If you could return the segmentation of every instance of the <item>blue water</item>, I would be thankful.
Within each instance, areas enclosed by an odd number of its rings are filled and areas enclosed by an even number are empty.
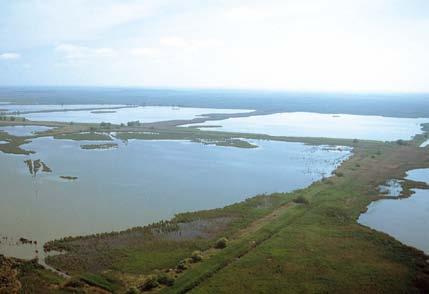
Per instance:
[[[144,123],[173,120],[190,120],[205,114],[218,113],[243,113],[250,112],[253,110],[233,109],[192,108],[184,107],[158,106],[147,106],[143,107],[139,107],[125,108],[112,110],[112,113],[97,113],[93,111],[79,111],[57,112],[33,113],[22,115],[26,118],[33,121],[51,121],[66,122],[89,123],[95,123],[108,122],[116,124],[126,123],[132,121],[139,121]]]
[[[385,200],[381,200],[373,202],[368,206],[368,210],[360,216],[358,222],[362,224],[386,233],[394,237],[405,244],[415,247],[429,254],[429,190],[419,189],[414,189],[415,194],[408,198],[403,199]],[[429,169],[417,169],[408,172],[407,179],[429,183]]]
[[[287,113],[278,113],[274,114],[232,118],[216,121],[207,121],[204,123],[196,124],[204,130],[265,134],[276,136],[309,137],[325,137],[334,138],[361,139],[385,141],[394,141],[400,139],[408,140],[415,135],[422,133],[421,126],[422,123],[428,123],[429,119],[405,118],[398,118],[378,116],[370,116],[339,114],[329,114],[298,112],[291,112]],[[208,128],[203,126],[220,126]]]
[[[351,154],[347,149],[308,146],[300,143],[253,141],[261,147],[252,149],[211,146],[183,141],[150,141],[130,140],[127,146],[119,142],[119,148],[107,150],[82,150],[79,145],[94,142],[81,142],[40,138],[23,147],[38,153],[27,156],[0,154],[0,185],[2,192],[0,199],[0,232],[11,240],[23,237],[38,241],[41,247],[45,241],[70,235],[79,235],[123,229],[169,218],[180,212],[220,207],[240,201],[259,193],[289,191],[307,186],[324,175],[329,175],[336,166]],[[23,161],[28,158],[42,160],[52,169],[53,173],[39,173],[33,178]],[[34,247],[0,245],[0,253],[22,257],[33,257]],[[60,175],[78,177],[76,181],[61,180]]]
[[[52,127],[40,126],[35,126],[28,125],[24,126],[12,126],[0,127],[0,131],[2,131],[14,136],[31,136],[38,132],[48,131],[49,130],[53,129]]]

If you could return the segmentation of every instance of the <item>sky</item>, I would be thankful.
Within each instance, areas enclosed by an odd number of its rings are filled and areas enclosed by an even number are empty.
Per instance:
[[[270,0],[259,1],[245,0],[119,0],[0,0],[0,86],[19,85],[53,85],[165,87],[259,89],[302,91],[382,92],[429,92],[429,0]]]

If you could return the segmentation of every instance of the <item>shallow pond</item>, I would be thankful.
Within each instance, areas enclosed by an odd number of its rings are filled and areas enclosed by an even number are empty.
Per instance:
[[[233,118],[217,121],[207,121],[197,126],[219,126],[221,127],[200,128],[206,130],[266,134],[276,136],[311,137],[320,137],[358,139],[362,139],[386,141],[392,141],[400,139],[409,139],[416,134],[422,133],[421,127],[421,123],[429,122],[429,119],[403,118],[397,118],[377,116],[370,116],[339,114],[328,114],[297,112],[292,112],[288,113],[279,113],[275,114]]]
[[[368,210],[360,216],[358,222],[372,228],[386,233],[394,237],[405,244],[415,247],[429,254],[429,190],[418,189],[414,189],[415,193],[411,197],[403,199],[386,199],[373,202],[368,206]],[[407,180],[421,181],[429,183],[429,169],[419,169],[408,172]]]
[[[40,126],[33,126],[30,125],[26,126],[12,126],[0,127],[0,131],[3,131],[13,136],[31,136],[38,132],[48,131],[49,130],[53,129],[52,127]]]
[[[38,138],[23,148],[38,152],[29,156],[0,154],[0,185],[1,189],[0,206],[0,238],[7,237],[7,241],[0,243],[0,253],[23,257],[32,257],[36,248],[40,251],[44,241],[69,235],[79,235],[123,229],[172,217],[179,212],[220,207],[243,200],[258,193],[295,190],[307,186],[324,175],[329,175],[333,169],[351,154],[350,149],[308,146],[301,143],[293,143],[262,141],[251,141],[260,148],[251,149],[211,146],[183,141],[153,141],[131,140],[126,144],[119,142],[118,149],[100,150],[81,150],[80,145],[94,142],[59,140],[48,138]],[[41,159],[53,172],[41,172],[32,177],[24,161]],[[38,245],[15,245],[20,237],[38,241]],[[61,179],[60,176],[77,176],[77,180],[72,181]]]
[[[251,112],[253,110],[233,109],[194,108],[186,107],[149,106],[142,107],[137,107],[117,109],[112,112],[77,111],[63,112],[33,113],[24,115],[27,119],[35,121],[50,121],[88,123],[95,123],[108,122],[116,124],[125,123],[132,121],[139,121],[144,123],[173,120],[189,120],[207,114],[223,113],[224,114]]]

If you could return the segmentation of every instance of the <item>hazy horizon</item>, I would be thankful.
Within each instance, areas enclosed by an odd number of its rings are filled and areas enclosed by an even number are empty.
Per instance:
[[[370,0],[342,1],[338,0],[320,1],[311,0],[267,1],[212,1],[202,4],[198,1],[117,1],[113,0],[103,1],[10,1],[0,0],[0,86],[135,87],[141,88],[278,91],[287,92],[358,93],[429,93],[428,57],[426,50],[429,46],[429,2],[421,0],[404,1]]]

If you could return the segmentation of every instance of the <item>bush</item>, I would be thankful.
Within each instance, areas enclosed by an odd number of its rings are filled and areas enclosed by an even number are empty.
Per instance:
[[[221,237],[223,238],[218,239],[215,244],[215,248],[218,249],[222,249],[226,247],[228,242],[228,239],[225,237]]]
[[[299,196],[294,199],[293,198],[293,202],[297,203],[298,204],[303,204],[308,205],[309,203],[309,201],[303,196],[301,195]]]
[[[345,175],[341,172],[337,171],[336,170],[335,175],[339,177],[343,177]]]
[[[164,273],[159,275],[158,276],[157,280],[159,284],[165,285],[168,286],[172,286],[174,284],[175,280],[173,277]]]
[[[79,279],[71,279],[71,280],[67,282],[64,286],[66,288],[83,288],[85,285],[86,284]]]
[[[196,251],[194,251],[191,256],[191,258],[194,263],[202,261],[203,257],[202,252],[198,250]]]
[[[186,270],[188,267],[185,260],[183,260],[179,262],[176,268],[181,271]]]
[[[150,275],[140,287],[139,285],[139,289],[142,291],[145,291],[150,290],[159,286],[159,283],[157,277],[154,275]]]

